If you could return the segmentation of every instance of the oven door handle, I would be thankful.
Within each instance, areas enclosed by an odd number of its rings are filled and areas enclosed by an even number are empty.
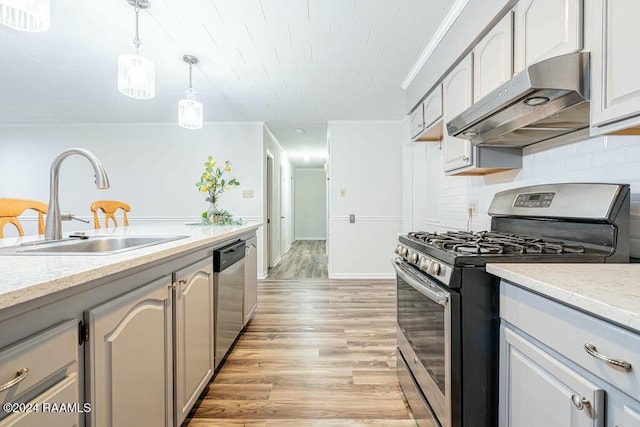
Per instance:
[[[401,260],[397,259],[392,262],[398,275],[417,291],[441,306],[445,306],[449,300],[450,293],[444,291],[438,291],[433,289],[428,285],[423,284],[416,278],[404,271]],[[434,287],[436,285],[430,285]]]

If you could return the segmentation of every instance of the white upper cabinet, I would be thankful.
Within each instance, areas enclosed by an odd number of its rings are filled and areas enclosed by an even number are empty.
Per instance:
[[[583,47],[582,5],[584,0],[520,0],[515,8],[514,57],[514,74],[523,70],[529,65],[551,57],[580,51]],[[627,0],[626,3],[634,3],[634,0]],[[630,38],[628,43],[632,43]]]
[[[596,0],[594,4],[594,24],[592,44],[592,94],[591,109],[592,135],[639,125],[640,121],[640,55],[639,47],[640,27],[637,22],[640,15],[640,2],[636,0]],[[614,124],[608,129],[599,129],[595,127],[609,124],[626,119],[632,119],[618,124]]]
[[[442,84],[439,84],[427,95],[424,101],[410,114],[410,126],[411,138],[416,141],[441,141],[443,128],[442,125]]]
[[[445,79],[443,85],[443,100],[444,106],[443,119],[445,124],[469,107],[473,104],[473,53],[470,53]],[[472,150],[471,143],[467,140],[450,136],[445,130],[443,139],[444,147],[444,170],[448,172],[468,166],[472,165]]]
[[[513,20],[512,13],[508,13],[474,48],[473,62],[474,72],[474,100],[476,102],[507,81],[512,77],[513,61]]]

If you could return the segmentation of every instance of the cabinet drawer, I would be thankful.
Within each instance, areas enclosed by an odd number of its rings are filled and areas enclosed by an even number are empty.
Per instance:
[[[79,425],[79,419],[82,411],[87,410],[79,401],[78,394],[78,383],[77,374],[73,373],[61,382],[50,388],[24,406],[30,408],[31,412],[14,413],[0,422],[0,427],[75,427]],[[65,404],[67,410],[61,410],[60,404]],[[66,404],[75,405],[70,407]]]
[[[4,391],[0,391],[0,402],[14,402],[27,392],[46,383],[65,377],[71,372],[77,372],[78,354],[78,331],[77,321],[70,320],[37,334],[0,351],[0,385],[6,384],[19,376],[23,379]],[[18,371],[24,374],[18,375]]]
[[[622,328],[518,287],[503,281],[501,287],[500,311],[502,318],[534,338],[618,389],[631,396],[640,396],[640,336]],[[615,360],[625,361],[632,365],[630,369],[616,367],[588,353],[584,346],[588,344],[592,344],[599,353]]]

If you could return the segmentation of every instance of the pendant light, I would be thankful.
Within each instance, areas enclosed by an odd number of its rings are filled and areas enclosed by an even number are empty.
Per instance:
[[[155,95],[155,64],[141,53],[141,42],[139,38],[139,10],[149,8],[151,4],[146,0],[127,0],[128,3],[135,7],[135,36],[129,53],[121,54],[118,58],[118,90],[125,95],[137,99],[152,99]]]
[[[50,28],[51,18],[51,9],[50,0],[0,0],[0,23],[17,30],[28,32],[42,32],[46,31]]]
[[[196,93],[192,86],[192,67],[199,62],[197,57],[190,55],[184,55],[182,60],[189,65],[189,86],[187,90],[186,97],[178,102],[178,125],[187,129],[199,129],[203,127],[203,104],[196,100]]]

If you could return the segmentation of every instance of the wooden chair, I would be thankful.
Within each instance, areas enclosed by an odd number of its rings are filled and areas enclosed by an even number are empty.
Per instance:
[[[19,236],[24,236],[24,231],[17,217],[21,215],[26,210],[34,210],[38,212],[38,234],[44,234],[44,214],[47,214],[48,208],[48,204],[37,201],[26,199],[20,199],[0,198],[0,238],[3,238],[3,230],[5,225],[12,224],[17,228]]]
[[[98,216],[98,210],[101,210],[105,215],[105,227],[109,228],[109,219],[113,220],[113,224],[116,228],[118,224],[114,214],[119,209],[123,209],[123,226],[129,226],[127,214],[131,209],[129,204],[119,201],[102,200],[93,202],[90,208],[93,213],[94,219],[94,226],[96,230],[101,228]]]

